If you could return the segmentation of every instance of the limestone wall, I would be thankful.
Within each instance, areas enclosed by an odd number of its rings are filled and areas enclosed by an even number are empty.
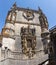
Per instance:
[[[27,22],[31,23],[40,24],[39,20],[38,16],[39,18],[39,14],[38,13],[34,13],[33,11],[34,17],[34,19],[29,21],[28,21],[23,17],[23,13],[26,11],[18,11],[17,9],[16,13],[17,13],[16,17],[16,21],[20,22],[24,22],[29,23]]]
[[[8,47],[8,49],[13,50],[14,50],[15,45],[14,47],[15,44],[15,40],[11,38],[5,38],[5,36],[2,40],[2,46],[3,44],[2,48],[5,49],[3,48]]]
[[[5,26],[5,28],[13,29],[14,31],[14,24],[8,23],[6,23]]]

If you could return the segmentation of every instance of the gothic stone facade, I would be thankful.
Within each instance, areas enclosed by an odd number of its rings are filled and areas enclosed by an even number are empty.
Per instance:
[[[49,33],[48,28],[48,24],[46,16],[44,14],[40,8],[37,10],[39,11],[37,11],[30,9],[20,8],[15,5],[17,4],[14,4],[8,13],[6,19],[4,27],[2,30],[0,37],[0,65],[37,65],[48,59],[48,53],[47,55],[48,51],[48,42],[49,44],[48,37],[49,37],[48,34]]]

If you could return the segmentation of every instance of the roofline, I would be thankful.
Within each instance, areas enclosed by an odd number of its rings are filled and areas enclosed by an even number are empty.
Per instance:
[[[17,10],[27,10],[38,13],[39,11],[27,8],[23,8],[17,7]]]

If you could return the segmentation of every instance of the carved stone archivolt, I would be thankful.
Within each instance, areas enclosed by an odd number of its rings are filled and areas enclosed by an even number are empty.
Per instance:
[[[35,30],[31,29],[28,27],[28,28],[26,28],[26,30],[24,30],[25,28],[23,28],[21,29],[21,44],[22,44],[22,52],[23,52],[23,54],[24,54],[30,58],[30,57],[33,57],[36,52],[35,52],[35,49],[36,49],[36,36],[35,36]],[[29,29],[32,31],[31,33],[29,33],[30,32]],[[26,31],[27,30],[27,32]],[[34,31],[34,33],[33,32]],[[33,30],[33,31],[32,30]],[[33,33],[33,34],[32,34]]]

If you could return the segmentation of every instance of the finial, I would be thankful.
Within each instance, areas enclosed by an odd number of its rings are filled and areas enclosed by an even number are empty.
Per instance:
[[[14,11],[18,8],[17,7],[16,2],[15,2],[12,7],[11,10]]]
[[[42,11],[40,7],[38,5],[38,10]]]
[[[38,10],[39,14],[42,14],[42,11],[40,7],[38,7]]]
[[[18,6],[16,4],[16,1],[13,5],[13,7],[14,7]]]

